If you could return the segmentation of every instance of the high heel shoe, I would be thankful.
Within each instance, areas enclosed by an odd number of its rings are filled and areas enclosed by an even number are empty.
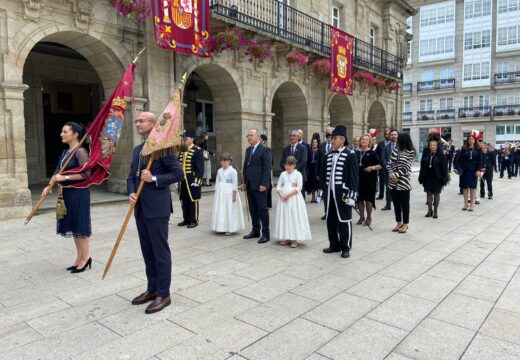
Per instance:
[[[393,229],[391,230],[394,232],[399,232],[400,228],[404,225],[402,224],[398,225],[395,225],[397,226]]]
[[[427,217],[432,217],[433,213],[432,209],[429,209],[426,215],[424,216]]]
[[[463,205],[465,206],[461,209],[464,211],[468,210],[469,206],[470,205]]]
[[[409,224],[403,224],[398,231],[399,233],[403,234],[407,232],[409,226],[407,225]]]
[[[80,273],[85,271],[88,265],[89,269],[91,269],[92,259],[90,256],[89,258],[85,264],[83,268],[76,268],[71,271],[71,273]]]
[[[69,271],[73,270],[77,268],[77,265],[72,265],[74,266],[71,266],[65,269],[68,271]]]

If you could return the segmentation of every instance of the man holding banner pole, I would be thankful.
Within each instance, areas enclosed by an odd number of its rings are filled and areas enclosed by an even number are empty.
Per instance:
[[[168,226],[170,215],[173,211],[171,195],[169,185],[181,181],[184,176],[178,159],[174,156],[163,156],[153,161],[150,170],[145,169],[149,159],[141,154],[145,143],[135,147],[129,176],[127,180],[127,186],[130,204],[135,205],[134,213],[142,252],[145,263],[146,273],[148,284],[145,292],[133,299],[132,304],[139,305],[153,301],[144,312],[148,314],[158,312],[171,304],[170,295],[171,273],[172,264],[170,249],[168,243]],[[141,112],[135,122],[137,132],[146,140],[157,122],[155,114],[148,112]],[[141,180],[145,182],[139,198],[136,197],[137,187]],[[152,153],[148,157],[156,155]]]

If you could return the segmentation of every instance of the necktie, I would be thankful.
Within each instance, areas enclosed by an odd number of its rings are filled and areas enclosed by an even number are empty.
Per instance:
[[[329,152],[330,150],[330,145],[328,142],[326,145],[326,152]]]
[[[292,145],[291,150],[291,155],[294,155],[295,147],[295,145]]]

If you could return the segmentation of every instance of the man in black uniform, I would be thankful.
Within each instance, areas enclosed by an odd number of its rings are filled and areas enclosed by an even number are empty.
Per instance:
[[[267,206],[270,210],[272,207],[272,187],[273,189],[272,182],[272,173],[269,179],[269,185],[266,192],[267,192]],[[270,147],[268,147],[267,143],[268,139],[267,135],[263,134],[260,135],[260,136],[262,144],[270,151],[271,151],[271,159],[272,157],[272,151]],[[271,165],[274,165],[274,161],[273,164]]]
[[[179,191],[183,214],[183,221],[178,224],[178,226],[187,226],[187,228],[193,228],[198,225],[199,201],[201,197],[201,193],[202,177],[204,173],[204,168],[203,155],[201,149],[194,145],[195,131],[190,129],[185,131],[183,138],[184,149],[180,152],[179,157],[184,176],[183,181],[181,182]]]
[[[383,169],[379,170],[378,176],[379,188],[379,194],[377,198],[379,200],[384,199],[384,195],[386,187],[388,183],[388,174],[385,167],[383,165]],[[376,154],[380,160],[384,157],[384,150],[386,146],[390,143],[390,131],[386,130],[384,133],[384,139],[377,145],[376,150]]]
[[[329,242],[329,247],[322,250],[325,253],[341,252],[341,257],[346,258],[350,257],[350,251],[352,247],[352,208],[356,202],[359,180],[359,168],[356,154],[345,147],[346,135],[346,128],[342,125],[337,125],[332,134],[333,136],[332,144],[333,148],[326,156],[325,165],[322,170],[321,176],[325,181],[326,190],[328,193],[328,202],[326,217]]]
[[[484,174],[480,178],[480,197],[483,198],[485,197],[485,183],[487,183],[488,199],[493,199],[492,179],[493,181],[493,169],[496,164],[496,157],[493,151],[489,149],[489,145],[483,142],[481,147],[484,157],[484,164],[483,168],[485,169]]]

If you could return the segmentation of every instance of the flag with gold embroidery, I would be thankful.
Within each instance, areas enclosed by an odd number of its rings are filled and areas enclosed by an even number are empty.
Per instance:
[[[330,36],[331,40],[331,70],[330,75],[331,91],[346,95],[352,95],[353,83],[352,75],[353,63],[353,57],[354,37],[339,29],[332,27]]]
[[[86,133],[90,140],[89,149],[89,160],[83,166],[67,170],[62,172],[63,175],[78,174],[78,173],[85,174],[90,173],[90,175],[83,180],[70,185],[70,187],[81,188],[85,188],[91,185],[99,185],[110,176],[110,169],[112,158],[118,144],[124,123],[124,118],[127,104],[125,99],[129,97],[133,97],[133,87],[135,64],[131,63],[128,67],[119,83],[112,94],[107,100],[88,129]]]
[[[181,53],[195,55],[201,57],[209,57],[209,48],[207,42],[209,35],[209,20],[210,16],[209,7],[209,0],[152,0],[152,7],[155,39],[158,46],[162,48],[175,51]]]

